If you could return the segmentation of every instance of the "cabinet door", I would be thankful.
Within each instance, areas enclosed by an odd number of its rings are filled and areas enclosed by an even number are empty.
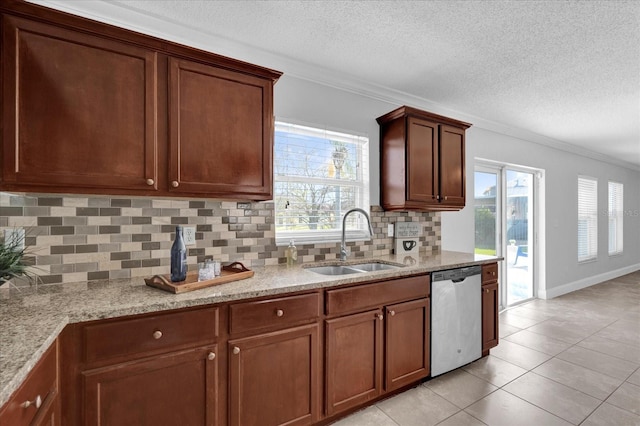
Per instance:
[[[44,190],[54,187],[57,192],[68,187],[70,192],[75,188],[93,188],[97,194],[102,189],[119,189],[148,191],[156,189],[157,172],[156,112],[156,53],[141,48],[41,23],[4,15],[2,39],[3,102],[2,123],[2,187],[7,189]]]
[[[84,416],[86,425],[213,425],[217,423],[217,356],[216,345],[201,348],[158,356],[133,362],[123,363],[83,372],[85,411]]]
[[[438,160],[438,125],[437,123],[409,116],[407,120],[407,191],[406,198],[408,202],[429,203],[437,203],[439,167]]]
[[[483,355],[487,355],[490,348],[492,348],[498,345],[499,332],[498,327],[499,323],[498,316],[498,308],[499,304],[498,293],[498,283],[482,285],[481,287],[482,293],[482,347]]]
[[[40,411],[36,417],[31,424],[31,426],[57,426],[61,425],[61,403],[59,395],[56,393],[51,395],[51,400],[46,402],[44,407]]]
[[[385,333],[386,337],[385,354],[386,371],[385,376],[385,390],[389,391],[398,388],[430,375],[430,305],[429,298],[422,299],[388,306],[386,310]]]
[[[59,425],[60,401],[58,396],[59,382],[58,372],[59,368],[58,361],[58,344],[56,340],[29,373],[24,381],[4,406],[0,407],[0,425],[22,426],[44,424]],[[57,413],[58,417],[52,417]],[[47,419],[51,420],[47,424]]]
[[[169,100],[170,145],[169,152],[169,170],[170,190],[175,192],[196,193],[226,197],[266,200],[272,197],[272,168],[273,126],[272,81],[190,61],[169,58],[170,93]]]
[[[258,425],[262,426],[281,425],[309,425],[318,420],[320,405],[319,328],[317,324],[305,326],[229,341],[229,390],[230,424],[240,426]]]
[[[330,416],[336,413],[361,404],[380,395],[382,388],[383,324],[382,310],[378,309],[358,314],[326,320],[326,389],[326,413]]]
[[[439,177],[440,189],[439,193],[441,205],[444,207],[448,206],[456,209],[463,208],[465,204],[465,131],[462,129],[445,125],[441,125],[440,130],[440,144],[439,148],[440,162],[440,173]]]

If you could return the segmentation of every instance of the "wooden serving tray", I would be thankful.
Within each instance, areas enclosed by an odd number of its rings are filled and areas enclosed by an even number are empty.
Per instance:
[[[202,281],[198,281],[198,271],[188,272],[185,280],[178,282],[171,282],[169,274],[163,275],[156,275],[150,278],[145,278],[146,285],[177,294],[235,281],[249,278],[254,276],[254,271],[247,268],[240,262],[236,262],[221,267],[221,275],[213,279]]]

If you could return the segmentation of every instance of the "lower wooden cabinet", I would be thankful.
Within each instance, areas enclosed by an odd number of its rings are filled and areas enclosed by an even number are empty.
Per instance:
[[[229,424],[236,426],[309,425],[319,420],[321,389],[319,382],[320,373],[319,328],[318,323],[301,326],[239,339],[230,340],[228,344],[229,354]]]
[[[498,341],[499,337],[498,332],[498,326],[499,322],[498,317],[498,308],[499,304],[498,295],[498,283],[493,283],[491,284],[482,285],[482,347],[483,355],[488,354],[488,350],[498,345]]]
[[[356,314],[326,320],[325,336],[326,342],[326,415],[331,416],[340,412],[360,405],[380,395],[417,381],[429,375],[430,371],[430,299],[426,297],[420,299],[398,303]]]
[[[58,372],[59,368],[58,361],[58,343],[56,340],[44,354],[40,360],[29,374],[23,383],[4,406],[0,408],[0,425],[13,426],[24,426],[28,425],[37,426],[57,426],[61,425],[60,414],[59,383]]]
[[[62,372],[62,413],[54,391],[45,400],[45,407],[25,422],[4,421],[8,410],[17,405],[6,405],[0,412],[1,424],[73,425],[224,425],[243,426],[310,425],[329,422],[386,394],[416,383],[430,375],[430,275],[422,275],[343,287],[219,305],[69,325],[61,334]],[[483,268],[482,301],[482,338],[484,355],[498,343],[498,291],[497,264],[489,264]],[[47,375],[46,383],[54,381]]]
[[[39,411],[37,416],[36,416],[30,426],[57,426],[61,425],[61,408],[59,394],[55,394]],[[1,425],[5,423],[0,422]]]
[[[383,314],[381,308],[361,313],[333,319],[326,320],[325,336],[326,342],[325,360],[326,368],[326,414],[330,416],[336,413],[359,405],[380,395],[382,390],[383,325]]]
[[[83,377],[85,425],[217,425],[217,394],[218,374],[217,349],[215,345],[162,355],[130,362],[126,362],[82,372]]]
[[[499,341],[499,320],[498,316],[499,306],[499,299],[498,264],[496,263],[482,265],[482,284],[481,288],[482,294],[482,355],[485,356],[489,354],[489,349],[497,346]]]
[[[386,307],[385,334],[386,338],[385,353],[385,390],[390,391],[404,386],[428,376],[430,372],[430,299],[425,298],[417,300],[393,305]]]

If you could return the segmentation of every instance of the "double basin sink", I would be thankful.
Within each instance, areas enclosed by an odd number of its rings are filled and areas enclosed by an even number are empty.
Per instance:
[[[319,274],[335,276],[338,275],[345,275],[359,273],[379,271],[398,269],[402,266],[393,265],[385,263],[375,262],[368,262],[364,263],[343,265],[341,264],[337,265],[333,265],[312,267],[305,268],[308,270]]]

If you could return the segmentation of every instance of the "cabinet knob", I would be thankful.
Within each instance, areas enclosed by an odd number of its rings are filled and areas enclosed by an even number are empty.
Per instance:
[[[240,353],[240,348],[236,346],[236,347],[233,348],[233,354],[237,355],[238,354]]]
[[[284,311],[280,309],[277,309],[276,312],[276,316],[278,317],[282,317],[284,315]]]
[[[491,291],[487,288],[486,290],[485,288],[485,292],[488,293]]]
[[[32,401],[26,401],[21,404],[21,405],[23,408],[27,408],[31,406],[35,406],[36,409],[39,409],[41,407],[42,403],[42,399],[40,395],[37,395],[35,399]]]
[[[383,320],[384,318],[383,314],[377,314],[377,318],[380,320]]]
[[[446,202],[448,200],[448,196],[444,196],[443,198]]]
[[[177,188],[179,186],[179,182],[177,181],[172,181],[171,185],[175,188]]]
[[[147,179],[146,182],[147,185],[152,186],[156,183],[155,182],[154,179]]]
[[[394,310],[390,310],[389,313],[389,315],[394,316],[396,315],[394,314],[396,314]]]
[[[216,356],[217,355],[213,352],[209,352],[208,357],[207,355],[208,360],[214,360]]]
[[[153,338],[157,340],[161,338],[163,335],[163,333],[159,330],[155,330],[153,334]]]
[[[496,272],[492,272],[492,275],[495,276],[496,276]]]

